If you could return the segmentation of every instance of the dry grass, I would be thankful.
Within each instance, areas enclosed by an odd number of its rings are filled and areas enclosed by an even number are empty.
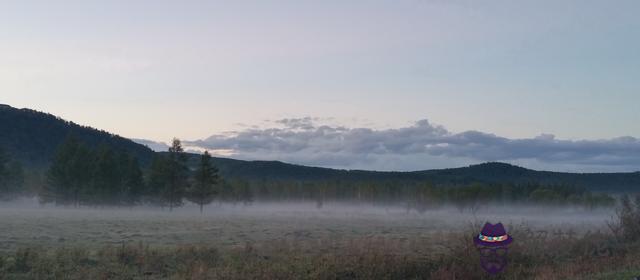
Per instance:
[[[583,279],[588,276],[609,271],[624,271],[640,267],[638,244],[609,242],[607,234],[592,234],[577,238],[552,237],[539,239],[527,239],[527,227],[520,227],[513,230],[515,241],[510,251],[510,265],[499,277],[490,277],[479,267],[477,252],[470,241],[472,234],[462,232],[443,236],[443,243],[450,245],[435,249],[430,241],[421,239],[399,241],[382,238],[366,238],[337,241],[330,240],[273,243],[257,246],[250,243],[223,251],[206,246],[180,246],[169,248],[150,247],[141,244],[131,245],[109,246],[94,250],[83,248],[60,248],[47,250],[35,248],[24,248],[0,257],[0,276],[4,279],[334,279]]]

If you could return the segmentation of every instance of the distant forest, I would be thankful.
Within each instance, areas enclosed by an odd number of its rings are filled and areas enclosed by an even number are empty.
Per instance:
[[[395,181],[410,182],[417,184],[427,182],[437,185],[466,185],[477,183],[496,185],[503,184],[525,185],[531,184],[579,186],[591,191],[618,192],[634,192],[640,190],[640,172],[614,173],[574,173],[537,171],[502,163],[486,163],[467,167],[407,172],[390,172],[355,170],[343,170],[304,166],[274,161],[247,161],[212,157],[211,161],[219,170],[221,176],[229,180],[314,182],[331,181],[351,181],[355,182],[372,181]],[[33,170],[43,174],[51,163],[59,146],[63,143],[68,135],[73,135],[88,148],[97,149],[99,145],[107,146],[117,153],[126,153],[137,159],[141,168],[147,171],[157,154],[147,147],[122,137],[86,126],[82,126],[49,114],[28,109],[19,109],[0,104],[0,146],[13,161],[20,162],[28,175],[25,181],[29,190],[39,184],[37,180],[44,179],[29,175]],[[199,160],[199,155],[187,153],[187,164],[193,168]]]
[[[60,205],[120,205],[124,206],[141,205],[154,205],[171,209],[181,206],[186,200],[200,205],[200,209],[214,201],[249,204],[255,201],[312,201],[320,209],[326,201],[347,201],[356,203],[393,204],[404,204],[408,209],[422,212],[448,204],[456,206],[460,211],[477,209],[490,203],[515,204],[572,205],[588,208],[609,207],[615,204],[615,199],[605,193],[593,193],[582,188],[567,185],[470,183],[466,184],[437,184],[407,180],[313,180],[307,181],[255,179],[251,180],[221,178],[218,169],[214,166],[208,153],[202,154],[195,164],[188,164],[189,154],[184,152],[180,140],[175,138],[167,153],[157,153],[149,167],[143,170],[134,156],[126,152],[114,150],[105,144],[92,148],[73,136],[68,136],[58,148],[52,161],[35,193],[30,193],[22,188],[25,174],[17,161],[9,160],[6,155],[0,156],[0,184],[4,198],[12,198],[21,195],[38,195],[42,203],[54,203]]]

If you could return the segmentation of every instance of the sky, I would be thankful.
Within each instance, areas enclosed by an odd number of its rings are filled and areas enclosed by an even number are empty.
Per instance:
[[[216,154],[246,159],[275,159],[302,164],[351,169],[408,170],[461,166],[490,160],[510,162],[535,169],[584,172],[640,170],[640,82],[640,25],[638,1],[464,1],[460,0],[320,1],[144,1],[0,1],[0,103],[46,111],[81,124],[103,129],[130,138],[166,142],[176,136],[195,148],[213,149]]]

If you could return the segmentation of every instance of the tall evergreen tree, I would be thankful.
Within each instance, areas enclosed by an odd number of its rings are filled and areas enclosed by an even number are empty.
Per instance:
[[[167,177],[168,161],[167,157],[161,154],[157,154],[154,158],[152,162],[150,167],[148,180],[147,184],[147,188],[145,200],[150,203],[156,205],[164,206],[163,200],[161,196],[163,190],[167,188],[168,181]]]
[[[145,186],[142,173],[137,158],[134,157],[127,153],[121,153],[119,160],[122,188],[122,192],[124,196],[122,202],[126,204],[131,205],[140,202],[141,198],[145,193]]]
[[[74,204],[77,206],[84,200],[89,193],[92,181],[92,173],[93,163],[95,163],[95,156],[93,151],[85,143],[79,143],[70,165],[70,174],[72,179],[71,192],[71,198]]]
[[[44,190],[41,194],[41,200],[44,202],[52,201],[58,204],[67,204],[72,203],[77,206],[88,187],[91,181],[93,156],[90,150],[73,136],[68,136],[64,142],[59,147],[47,173],[47,183]]]
[[[119,202],[122,194],[121,186],[122,180],[122,175],[119,164],[117,161],[115,153],[111,148],[103,144],[98,148],[92,170],[92,185],[90,189],[86,191],[86,197],[90,198],[90,202],[97,204],[115,204]]]
[[[11,199],[18,195],[21,191],[23,186],[24,176],[22,168],[19,162],[15,161],[11,161],[8,155],[4,153],[4,151],[0,148],[0,198],[5,199]]]
[[[211,203],[218,192],[216,186],[219,178],[218,169],[211,164],[211,157],[207,150],[202,156],[201,156],[199,164],[194,175],[194,183],[188,190],[188,194],[187,199],[199,205],[201,214],[203,211],[203,205]]]
[[[171,211],[174,207],[181,206],[183,202],[182,202],[185,192],[188,187],[188,182],[189,170],[186,163],[187,159],[186,155],[182,147],[180,140],[175,137],[172,142],[172,146],[168,150],[168,156],[165,169],[166,175],[166,184],[164,184],[165,188],[162,190],[161,195]]]

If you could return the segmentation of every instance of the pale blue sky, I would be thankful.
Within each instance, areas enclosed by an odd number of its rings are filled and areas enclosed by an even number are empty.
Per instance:
[[[166,141],[175,136],[190,140],[204,139],[211,135],[244,128],[240,125],[263,125],[264,121],[308,116],[326,119],[347,126],[386,129],[409,126],[424,118],[453,132],[475,130],[510,138],[530,138],[545,133],[567,140],[615,138],[621,136],[640,137],[640,28],[639,1],[459,1],[455,0],[371,1],[128,1],[0,1],[0,103],[46,111],[85,125],[89,125],[130,137]]]

